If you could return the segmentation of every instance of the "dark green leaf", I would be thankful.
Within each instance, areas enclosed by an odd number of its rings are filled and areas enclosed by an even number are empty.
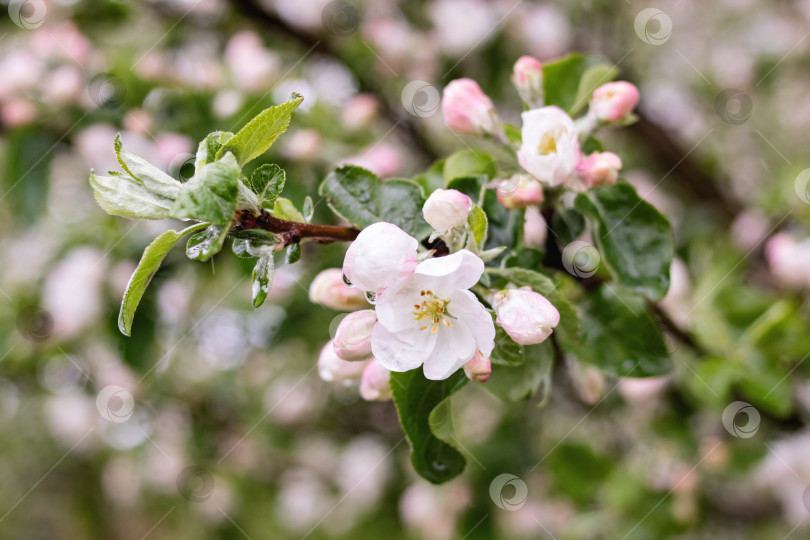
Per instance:
[[[495,346],[489,360],[494,364],[508,366],[515,366],[522,365],[526,359],[524,355],[524,346],[518,344],[513,341],[501,326],[495,325],[496,332],[495,341]]]
[[[587,362],[614,376],[648,377],[665,374],[672,369],[672,363],[661,332],[647,310],[643,298],[629,291],[606,284],[588,294],[580,306],[580,314],[582,321],[582,342],[575,342],[562,333],[558,334],[566,351],[571,353],[581,361]]]
[[[634,188],[628,183],[620,182],[614,185],[599,187],[577,195],[575,202],[576,209],[591,218],[594,228],[594,237],[607,267],[611,273],[619,282],[640,292],[653,300],[661,300],[669,288],[669,272],[674,250],[672,234],[668,220],[653,207],[639,197]]]
[[[536,249],[523,247],[512,251],[511,254],[504,259],[504,267],[506,268],[519,267],[532,269],[540,267],[544,257],[543,252]]]
[[[441,406],[454,393],[468,382],[463,370],[459,370],[447,379],[438,381],[425,379],[421,367],[404,373],[391,372],[391,385],[394,399],[403,429],[410,442],[412,449],[411,460],[417,473],[429,481],[436,484],[446,482],[459,475],[465,467],[465,457],[448,441],[452,426],[448,405]]]
[[[275,164],[263,164],[252,172],[247,182],[248,187],[258,196],[263,208],[272,208],[280,195],[285,185],[286,179],[286,172]]]
[[[201,261],[208,261],[212,256],[220,251],[229,231],[230,224],[223,226],[217,225],[213,225],[201,232],[190,237],[187,243],[186,250],[186,254],[189,259]]]
[[[584,56],[579,54],[574,54],[552,63],[543,65],[543,81],[546,105],[554,105],[572,114],[579,110],[587,103],[596,83],[604,79],[607,83],[615,74],[612,68],[597,58]]]
[[[187,228],[181,231],[170,230],[163,233],[147,246],[135,270],[128,283],[123,297],[118,320],[119,330],[125,335],[130,336],[132,322],[139,303],[147,287],[166,255],[179,239],[188,234],[196,232],[208,226],[205,222]]]
[[[328,176],[320,186],[319,194],[327,198],[328,203],[334,212],[357,227],[362,228],[380,221],[385,221],[395,224],[412,236],[421,239],[428,235],[431,229],[424,220],[422,213],[424,198],[420,185],[404,180],[389,180],[384,182],[371,172],[357,166],[347,166],[336,170]]]
[[[180,192],[172,207],[170,215],[177,218],[187,218],[196,219],[218,225],[225,225],[231,221],[235,212],[238,190],[237,186],[241,170],[234,156],[228,152],[222,159],[205,165],[197,170],[193,178],[181,185]]]
[[[468,196],[473,201],[477,203],[481,203],[481,198],[482,190],[486,181],[486,176],[482,175],[477,176],[461,177],[455,178],[447,183],[446,188],[456,190]]]
[[[289,245],[286,249],[285,262],[288,264],[293,264],[299,260],[300,260],[302,252],[300,243],[294,243]]]
[[[441,159],[432,164],[430,168],[425,172],[414,177],[413,181],[422,187],[425,195],[427,196],[437,189],[445,187],[445,182],[443,174],[443,171],[445,160]]]
[[[522,234],[523,222],[523,210],[510,210],[504,207],[497,199],[496,191],[488,188],[485,192],[482,207],[487,216],[488,222],[488,237],[484,247],[487,249],[495,248],[501,246],[512,247],[516,245]]]
[[[294,93],[289,101],[283,103],[264,110],[255,117],[223,145],[217,153],[217,159],[223,156],[228,152],[232,152],[236,157],[239,165],[244,165],[265,152],[288,127],[290,122],[292,113],[303,101],[303,97]]]
[[[552,219],[551,227],[554,232],[557,242],[561,250],[567,245],[576,240],[582,233],[585,229],[585,220],[583,216],[573,208],[565,208],[561,205],[557,207]]]
[[[551,294],[555,291],[556,285],[552,279],[536,271],[524,268],[516,267],[499,269],[488,269],[488,272],[504,278],[508,281],[519,287],[527,286],[544,296]]]

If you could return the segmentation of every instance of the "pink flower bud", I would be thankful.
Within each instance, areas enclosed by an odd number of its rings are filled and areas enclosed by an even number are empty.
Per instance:
[[[417,255],[418,241],[391,223],[379,222],[366,227],[349,247],[344,258],[343,273],[352,285],[358,289],[378,295],[382,294],[388,289],[396,289],[413,275],[418,264]]]
[[[472,207],[472,201],[468,196],[454,189],[440,189],[434,191],[429,197],[423,207],[423,215],[426,221],[436,230],[441,233],[446,233],[453,229],[466,226],[468,215]]]
[[[523,242],[526,247],[543,250],[545,251],[548,234],[548,229],[547,224],[538,207],[530,207],[526,209],[524,216],[524,235]]]
[[[526,207],[540,204],[544,199],[543,190],[540,182],[526,175],[516,174],[509,180],[501,183],[501,187],[497,189],[497,197],[500,203],[507,208],[511,209],[526,208]],[[512,189],[507,189],[513,185]]]
[[[361,310],[349,314],[339,323],[333,342],[335,353],[344,360],[351,361],[364,360],[371,356],[371,332],[377,321],[375,310]]]
[[[592,188],[607,185],[615,184],[618,177],[618,172],[622,166],[621,160],[616,154],[609,152],[597,152],[581,159],[576,167],[576,173],[587,188]]]
[[[506,289],[494,294],[491,301],[497,316],[496,321],[516,343],[523,345],[539,344],[547,339],[559,322],[560,315],[556,308],[543,296],[526,287],[519,289]]]
[[[494,134],[499,131],[499,121],[492,102],[475,81],[464,78],[450,82],[443,92],[442,109],[445,122],[454,132],[466,134]]]
[[[472,359],[463,366],[466,376],[471,380],[475,382],[486,382],[491,374],[491,363],[490,359],[482,355],[480,351],[476,351],[476,352]]]
[[[350,380],[360,378],[366,366],[366,362],[352,362],[343,360],[335,354],[333,343],[330,340],[322,349],[319,355],[318,362],[318,371],[320,378],[324,381],[333,382]]]
[[[606,122],[615,122],[622,121],[632,112],[639,100],[639,93],[635,85],[624,81],[618,81],[605,84],[596,89],[593,94],[590,104],[591,112],[600,120]]]
[[[542,106],[544,96],[542,64],[536,58],[529,56],[523,56],[518,59],[514,65],[511,80],[523,101],[533,108]]]
[[[369,401],[379,401],[391,399],[392,393],[390,382],[390,371],[382,366],[376,359],[372,358],[366,365],[362,373],[360,385],[360,394],[363,399]]]
[[[320,272],[312,282],[309,291],[309,297],[311,301],[339,311],[349,311],[367,307],[368,303],[362,291],[348,286],[344,283],[342,271],[336,267]]]

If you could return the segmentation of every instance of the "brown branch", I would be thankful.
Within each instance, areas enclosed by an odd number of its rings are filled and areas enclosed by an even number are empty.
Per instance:
[[[304,223],[281,219],[273,216],[264,209],[257,217],[247,210],[237,210],[234,215],[237,222],[232,231],[255,229],[261,229],[278,235],[285,246],[291,244],[298,243],[305,238],[321,243],[330,243],[336,241],[351,241],[355,239],[360,231],[352,227]]]

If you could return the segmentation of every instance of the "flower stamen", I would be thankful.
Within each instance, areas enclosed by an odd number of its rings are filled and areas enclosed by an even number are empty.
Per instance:
[[[420,327],[420,330],[426,330],[430,325],[431,333],[437,333],[441,324],[452,328],[452,324],[447,318],[454,318],[447,311],[447,306],[451,300],[444,298],[440,298],[434,294],[431,290],[422,290],[419,295],[426,298],[419,304],[414,304],[415,310],[412,312],[415,320],[420,321],[427,318],[431,324]]]

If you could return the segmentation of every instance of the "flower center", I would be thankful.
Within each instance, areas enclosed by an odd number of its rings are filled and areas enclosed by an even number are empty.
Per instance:
[[[414,309],[413,313],[415,320],[420,321],[424,320],[428,323],[420,327],[420,330],[425,330],[430,327],[432,333],[437,333],[441,324],[452,328],[452,322],[448,319],[455,318],[447,312],[447,306],[451,300],[437,297],[431,290],[421,290],[420,295],[423,299],[421,304],[413,304]]]
[[[540,155],[548,155],[552,154],[557,153],[557,140],[556,133],[552,132],[547,132],[542,135],[538,144],[537,150]]]

